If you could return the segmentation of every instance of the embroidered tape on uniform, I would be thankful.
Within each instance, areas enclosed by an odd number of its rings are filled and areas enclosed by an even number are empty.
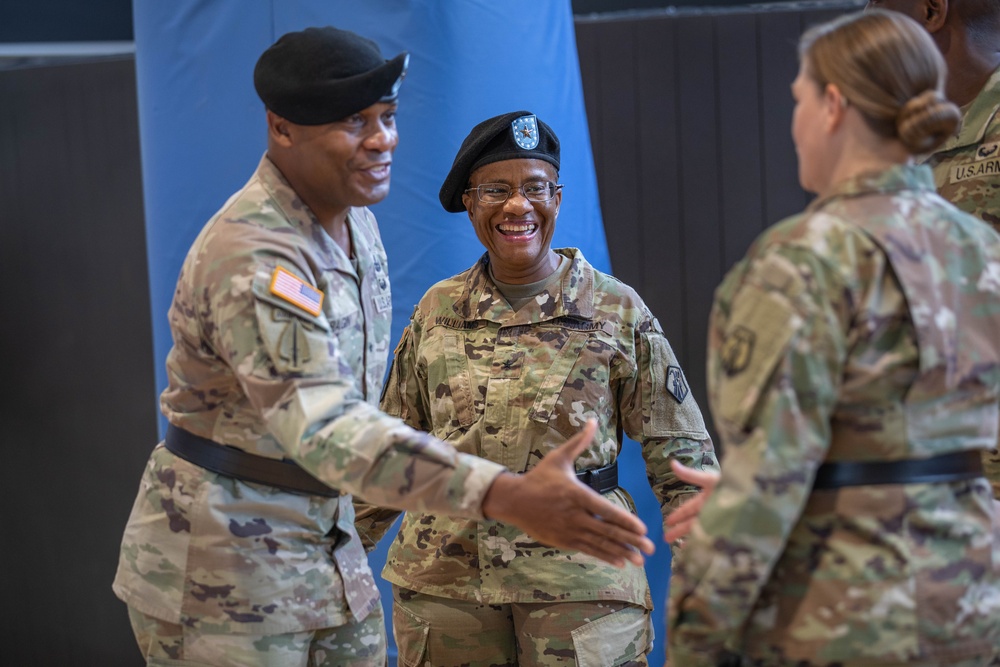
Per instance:
[[[958,165],[952,168],[950,174],[950,182],[953,183],[975,178],[1000,175],[1000,159],[982,160],[978,159],[971,163]]]
[[[306,311],[315,316],[320,314],[324,294],[320,291],[309,285],[293,274],[281,267],[277,267],[272,276],[270,288],[271,293]]]

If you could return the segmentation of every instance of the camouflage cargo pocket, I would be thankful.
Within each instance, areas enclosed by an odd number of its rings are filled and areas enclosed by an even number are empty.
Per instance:
[[[392,606],[392,621],[393,635],[397,645],[398,653],[398,666],[403,667],[424,667],[426,663],[427,646],[430,628],[429,624],[402,607],[396,602]]]
[[[651,647],[654,635],[648,611],[638,606],[629,606],[625,608],[592,621],[572,631],[573,642],[578,667],[608,667],[624,665],[648,665],[645,657]]]

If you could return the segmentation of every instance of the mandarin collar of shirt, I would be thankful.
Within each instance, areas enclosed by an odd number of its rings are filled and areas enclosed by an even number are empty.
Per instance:
[[[834,186],[832,190],[822,197],[816,198],[806,209],[807,214],[816,212],[833,201],[871,194],[889,194],[904,191],[924,191],[935,192],[933,173],[929,167],[921,165],[894,165],[885,170],[865,172],[844,180]]]
[[[269,157],[265,153],[260,162],[257,171],[260,181],[290,225],[312,240],[317,251],[317,257],[322,264],[319,268],[326,270],[335,270],[357,279],[368,273],[372,261],[371,253],[364,251],[365,239],[358,226],[358,215],[364,215],[364,211],[354,208],[350,209],[347,220],[355,256],[358,262],[357,272],[347,254],[332,238],[320,224],[308,206],[304,203]]]
[[[592,319],[595,311],[594,298],[594,270],[576,248],[554,250],[572,261],[561,281],[555,283],[538,296],[549,295],[541,305],[536,300],[527,304],[515,313],[489,276],[489,256],[486,252],[469,272],[462,294],[453,307],[457,315],[465,320],[485,320],[510,325],[522,324],[565,317],[581,319]]]

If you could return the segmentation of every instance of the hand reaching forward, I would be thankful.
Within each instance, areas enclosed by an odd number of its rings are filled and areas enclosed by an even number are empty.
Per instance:
[[[644,563],[640,552],[648,555],[654,553],[655,546],[646,536],[646,527],[640,519],[603,498],[576,478],[573,463],[592,441],[596,430],[596,422],[589,419],[583,430],[549,453],[531,470],[521,475],[503,473],[492,484],[483,502],[484,516],[517,526],[538,541],[554,547],[582,551],[618,567],[624,567],[626,559],[640,566]]]
[[[670,543],[687,535],[690,531],[699,514],[704,503],[713,491],[719,479],[719,473],[712,471],[698,471],[685,466],[674,459],[671,463],[674,472],[678,479],[703,489],[700,492],[688,498],[676,509],[669,514],[666,520],[668,529],[664,534],[664,541]]]

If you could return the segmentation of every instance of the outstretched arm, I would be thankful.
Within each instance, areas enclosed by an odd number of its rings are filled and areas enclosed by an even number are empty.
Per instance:
[[[671,543],[686,536],[697,519],[702,507],[714,489],[719,479],[719,473],[714,471],[700,471],[687,467],[675,460],[670,463],[674,472],[678,479],[686,483],[701,488],[700,492],[685,499],[679,507],[669,514],[665,522],[668,528],[664,535],[664,541]]]
[[[604,499],[576,479],[573,462],[592,442],[596,428],[595,420],[589,420],[582,431],[548,454],[531,470],[521,475],[503,473],[497,477],[487,492],[482,508],[486,517],[515,525],[540,542],[559,548],[578,550],[622,568],[627,560],[641,567],[643,561],[642,554],[652,555],[655,547],[646,535],[646,527],[639,518]]]

